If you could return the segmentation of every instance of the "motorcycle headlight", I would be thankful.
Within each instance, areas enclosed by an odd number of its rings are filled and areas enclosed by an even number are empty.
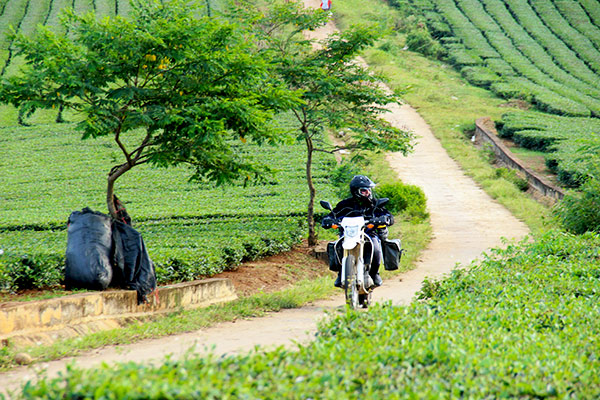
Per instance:
[[[345,235],[349,237],[353,237],[359,234],[359,227],[357,226],[347,226],[345,230]]]

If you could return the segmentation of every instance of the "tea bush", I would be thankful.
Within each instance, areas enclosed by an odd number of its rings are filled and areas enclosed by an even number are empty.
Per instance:
[[[427,398],[598,398],[600,394],[598,343],[600,324],[597,316],[600,311],[600,235],[591,233],[579,236],[551,230],[536,240],[509,244],[506,249],[494,249],[478,263],[460,268],[440,281],[429,281],[419,295],[419,299],[408,306],[377,305],[366,311],[348,311],[321,324],[314,342],[291,349],[284,348],[235,356],[188,357],[182,360],[167,360],[161,365],[126,363],[87,370],[70,368],[65,376],[43,381],[25,388],[22,398],[160,399],[165,398],[255,398],[332,399],[381,398],[404,399]]]
[[[502,167],[496,169],[496,176],[503,178],[513,183],[518,189],[522,191],[526,191],[529,186],[527,180],[521,177],[517,174],[516,170]]]
[[[30,254],[19,256],[13,254],[5,253],[0,256],[0,291],[9,291],[16,288],[21,289],[43,288],[55,286],[64,277],[64,257],[59,255],[35,254]]]
[[[523,0],[504,1],[500,0],[409,0],[389,2],[390,6],[398,9],[400,15],[406,15],[408,9],[412,15],[404,20],[414,19],[425,22],[429,31],[423,29],[421,35],[406,35],[411,49],[427,54],[427,32],[435,32],[434,38],[447,52],[446,60],[456,68],[468,82],[483,87],[508,100],[519,99],[527,102],[539,112],[522,117],[520,112],[504,117],[500,124],[513,125],[514,119],[526,120],[532,124],[521,124],[520,129],[507,129],[502,133],[521,146],[548,152],[547,164],[558,176],[562,184],[568,187],[578,187],[588,175],[585,166],[579,161],[572,158],[574,143],[582,139],[592,140],[598,137],[600,120],[600,90],[597,85],[600,68],[600,50],[597,29],[592,11],[596,8],[594,2],[582,1],[534,2]],[[533,122],[532,115],[540,121],[546,118],[547,122]]]
[[[580,192],[569,192],[553,210],[555,216],[564,229],[576,234],[581,234],[589,231],[596,232],[600,232],[600,181],[595,178],[590,178],[579,188]]]

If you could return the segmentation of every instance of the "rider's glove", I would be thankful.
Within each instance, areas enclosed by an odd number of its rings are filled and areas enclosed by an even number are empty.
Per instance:
[[[385,216],[379,216],[381,217],[376,217],[372,222],[375,226],[386,225],[388,225],[388,218]]]
[[[331,228],[335,221],[332,217],[329,216],[325,216],[327,217],[324,217],[321,223],[321,226],[326,229],[327,229]]]

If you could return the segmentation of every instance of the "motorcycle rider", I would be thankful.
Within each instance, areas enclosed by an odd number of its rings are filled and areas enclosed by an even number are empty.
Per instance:
[[[372,190],[376,184],[370,179],[363,175],[357,175],[352,178],[349,185],[351,196],[339,202],[335,207],[331,213],[324,217],[321,224],[323,228],[327,229],[331,228],[334,223],[338,222],[344,217],[348,216],[353,217],[358,216],[362,216],[366,219],[375,222],[376,227],[365,231],[369,236],[373,244],[373,254],[369,274],[373,280],[374,286],[381,286],[382,280],[378,272],[382,257],[381,240],[387,238],[387,226],[393,225],[394,219],[391,213],[383,206],[376,207],[376,201]],[[342,287],[341,280],[341,270],[333,285],[337,287]],[[386,225],[386,228],[377,228],[377,225]]]

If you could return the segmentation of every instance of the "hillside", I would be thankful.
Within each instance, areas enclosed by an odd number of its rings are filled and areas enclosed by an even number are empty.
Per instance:
[[[459,0],[418,0],[408,2],[390,1],[403,11],[407,5],[423,18],[433,38],[442,44],[447,53],[447,60],[472,84],[483,87],[508,100],[516,99],[530,103],[531,112],[508,113],[498,121],[501,136],[514,140],[520,146],[545,153],[547,166],[557,174],[560,182],[567,187],[577,187],[590,170],[577,152],[581,147],[600,144],[600,90],[598,85],[600,70],[600,5],[595,1]]]

